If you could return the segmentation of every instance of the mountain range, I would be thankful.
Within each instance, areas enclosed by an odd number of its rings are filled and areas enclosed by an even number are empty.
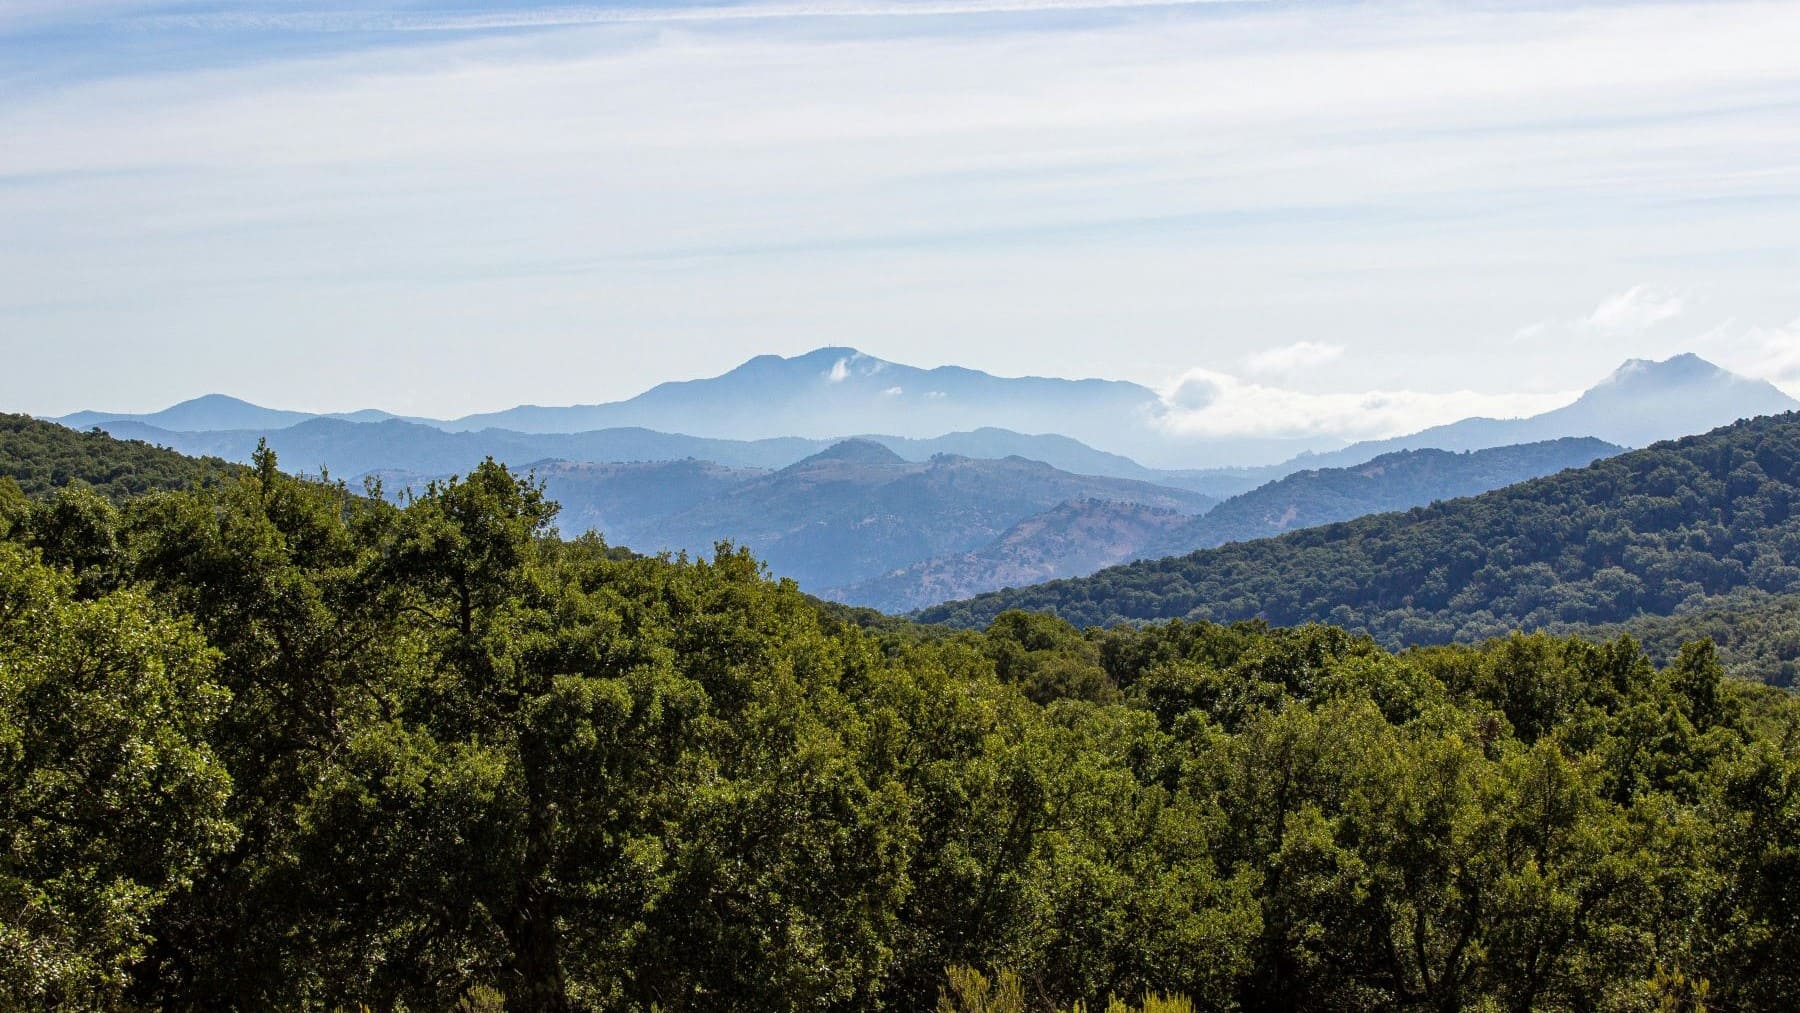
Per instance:
[[[83,429],[97,427],[108,430],[114,423],[138,423],[171,432],[206,432],[226,430],[275,430],[317,419],[334,419],[349,422],[380,422],[401,417],[376,408],[340,413],[314,413],[263,407],[228,395],[215,393],[197,397],[152,413],[125,413],[85,410],[51,420],[72,428]]]
[[[1476,452],[1404,451],[1352,469],[1320,469],[1298,473],[1219,503],[1205,494],[1158,484],[1068,473],[1021,457],[985,460],[942,454],[923,462],[908,461],[874,440],[849,440],[781,469],[734,468],[699,460],[617,463],[544,460],[525,466],[563,507],[557,522],[565,534],[598,529],[611,543],[645,551],[707,552],[722,538],[748,545],[780,575],[791,576],[825,598],[896,612],[1005,587],[1083,574],[1124,561],[1410,506],[1486,490],[1580,465],[1621,450],[1600,440],[1568,440]],[[416,486],[431,475],[382,471],[388,490]]]
[[[1405,436],[1344,446],[1330,438],[1180,437],[1164,424],[1169,407],[1148,387],[1124,381],[997,376],[961,367],[923,369],[883,360],[847,347],[827,347],[794,357],[758,356],[716,377],[663,383],[622,402],[559,407],[525,406],[445,420],[406,418],[376,409],[327,415],[270,409],[216,393],[142,415],[83,411],[54,420],[76,429],[93,427],[190,451],[239,458],[263,435],[311,468],[323,464],[342,475],[389,467],[422,470],[465,469],[489,453],[501,459],[649,460],[692,456],[733,466],[782,467],[847,437],[869,434],[912,461],[945,452],[981,457],[1029,456],[1074,472],[1158,481],[1229,495],[1303,468],[1350,466],[1399,449],[1469,450],[1587,435],[1628,447],[1698,432],[1744,417],[1793,410],[1799,403],[1767,382],[1735,375],[1689,353],[1659,362],[1631,359],[1567,406],[1524,419],[1469,419]]]
[[[624,401],[555,407],[531,405],[443,420],[412,419],[451,433],[498,429],[527,434],[570,434],[609,429],[649,429],[704,438],[755,441],[793,437],[832,440],[859,433],[880,433],[909,439],[927,439],[961,431],[994,428],[1024,433],[1057,433],[1115,453],[1154,451],[1152,422],[1163,406],[1157,392],[1127,381],[999,376],[954,365],[925,369],[882,360],[847,347],[825,347],[795,357],[757,356],[716,377],[663,383]],[[145,415],[82,411],[56,420],[77,429],[132,421],[175,432],[282,429],[318,417],[365,423],[399,418],[375,409],[328,417],[264,408],[216,393]],[[1276,460],[1320,441],[1253,441],[1271,447]]]
[[[1065,577],[1081,576],[1127,560],[1185,553],[1203,547],[1267,537],[1287,531],[1483,492],[1590,463],[1623,449],[1596,439],[1571,439],[1461,453],[1433,450],[1395,452],[1355,467],[1298,472],[1225,500],[1198,516],[1185,516],[1129,503],[1092,500],[1069,503],[1020,523],[981,549],[931,559],[853,585],[820,592],[828,598],[894,612],[909,611],[949,599]]]
[[[94,424],[118,438],[140,440],[194,455],[213,455],[246,462],[262,440],[296,468],[354,478],[370,472],[394,471],[433,474],[461,473],[488,456],[515,466],[546,459],[603,462],[666,461],[697,459],[737,468],[779,469],[822,451],[849,437],[880,443],[906,460],[919,462],[944,453],[989,460],[1020,455],[1073,473],[1148,481],[1205,491],[1210,484],[1234,490],[1244,480],[1232,474],[1151,470],[1123,456],[1101,452],[1060,434],[1029,435],[991,427],[921,439],[879,435],[862,435],[829,440],[785,437],[746,441],[697,437],[638,428],[608,429],[577,433],[523,433],[509,430],[447,431],[435,426],[396,418],[364,423],[320,417],[283,427],[188,431],[170,431],[130,418]]]
[[[1471,419],[1392,440],[1367,442],[1258,467],[1157,469],[1061,432],[1027,433],[998,424],[1079,426],[1102,415],[1136,426],[1153,407],[1149,389],[1116,382],[997,377],[966,369],[919,370],[838,347],[791,358],[761,356],[719,377],[660,385],[634,399],[605,405],[521,409],[448,421],[408,419],[373,409],[333,417],[268,409],[216,394],[145,416],[81,413],[60,420],[196,455],[244,462],[264,440],[291,471],[380,476],[393,489],[468,470],[486,456],[537,474],[563,506],[560,523],[566,534],[591,528],[633,549],[704,551],[721,538],[748,544],[778,572],[820,594],[895,611],[1036,581],[1082,575],[1127,560],[1174,554],[1491,490],[1594,460],[1633,445],[1796,404],[1771,385],[1732,374],[1694,356],[1629,361],[1570,405],[1523,420]],[[845,439],[810,435],[849,425],[893,427],[888,434]],[[630,420],[687,429],[678,433],[634,424],[567,432],[555,429]],[[776,434],[747,439],[703,434],[724,431]],[[905,401],[908,389],[946,395]],[[972,425],[933,433],[929,426]]]
[[[1800,502],[1793,468],[1800,459],[1800,416],[1760,419],[1482,496],[1106,571],[1092,579],[1043,584],[923,611],[926,619],[977,625],[1009,605],[1050,603],[1081,623],[1174,614],[1183,593],[1192,616],[1351,620],[1395,646],[1474,638],[1515,626],[1609,638],[1629,632],[1658,663],[1671,662],[1694,638],[1712,638],[1728,672],[1788,686],[1800,677],[1800,572],[1789,559]],[[830,593],[847,601],[886,601],[898,612],[910,594],[935,599],[984,580],[1024,584],[1123,555],[1124,548],[1191,521],[1188,515],[1154,506],[1086,499],[1067,501],[1017,523],[981,549],[926,560]],[[0,533],[18,516],[21,495],[42,498],[69,484],[85,484],[117,503],[148,493],[235,480],[249,469],[17,416],[0,415]],[[719,496],[765,472],[684,461],[612,465],[543,463],[552,498],[598,501],[608,513],[561,520],[615,530],[615,515],[679,513],[696,497]],[[845,611],[844,618],[890,628],[901,620]],[[1439,454],[1402,456],[1402,460],[1435,461]],[[1455,584],[1447,606],[1441,597],[1446,580]]]
[[[941,454],[923,462],[910,462],[875,442],[851,439],[778,471],[746,478],[676,513],[637,519],[621,531],[623,543],[641,551],[670,550],[709,552],[716,541],[726,539],[748,546],[778,575],[790,576],[812,591],[854,583],[926,559],[980,548],[1020,522],[1070,501],[1098,498],[1137,504],[1192,516],[1216,502],[1203,494],[1142,482],[1070,474],[1019,456],[987,461]],[[563,468],[537,466],[552,497],[567,495]]]
[[[1179,618],[1228,622],[1256,618],[1278,625],[1324,622],[1367,631],[1389,645],[1447,642],[1570,624],[1612,623],[1700,608],[1710,598],[1746,592],[1780,596],[1800,595],[1800,573],[1791,548],[1800,541],[1800,412],[1745,420],[1701,435],[1663,443],[1480,495],[1100,571],[1090,576],[997,592],[922,610],[921,620],[979,627],[1010,608],[1050,612],[1082,626]]]

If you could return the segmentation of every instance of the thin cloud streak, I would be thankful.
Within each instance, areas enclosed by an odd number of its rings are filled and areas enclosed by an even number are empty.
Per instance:
[[[1684,307],[1683,299],[1679,295],[1660,292],[1639,284],[1624,292],[1602,301],[1588,317],[1586,324],[1604,333],[1615,334],[1635,334],[1680,315]]]
[[[1343,345],[1314,341],[1303,341],[1271,349],[1254,354],[1245,361],[1251,371],[1261,373],[1287,373],[1313,368],[1341,359],[1346,351]]]
[[[1780,325],[1745,324],[1735,320],[1727,320],[1695,340],[1700,351],[1728,368],[1767,379],[1791,395],[1800,398],[1800,316]]]
[[[748,4],[698,7],[564,7],[498,14],[442,14],[317,12],[313,13],[230,13],[148,16],[133,19],[135,25],[147,29],[258,30],[334,32],[469,32],[606,25],[699,23],[804,19],[960,17],[985,15],[1114,12],[1142,9],[1256,5],[1274,0],[970,0],[958,2]]]
[[[1590,344],[1598,340],[1636,338],[1682,316],[1688,307],[1688,300],[1681,294],[1638,283],[1623,291],[1604,298],[1587,314],[1568,318],[1541,320],[1515,329],[1510,338],[1512,345],[1543,346],[1551,342],[1577,342]]]

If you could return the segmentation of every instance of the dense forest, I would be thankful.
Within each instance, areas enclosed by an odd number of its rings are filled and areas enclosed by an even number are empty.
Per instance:
[[[216,458],[193,458],[137,441],[119,440],[99,431],[77,431],[22,415],[0,413],[0,484],[9,479],[25,495],[39,496],[78,480],[113,502],[141,493],[177,489],[240,472],[243,468]]]
[[[1787,687],[1800,685],[1800,595],[1774,595],[1746,588],[1726,595],[1689,601],[1670,616],[1641,615],[1622,622],[1603,624],[1558,624],[1550,632],[1579,634],[1591,638],[1611,638],[1622,634],[1631,636],[1655,662],[1664,663],[1675,658],[1686,643],[1703,639],[1713,641],[1726,674]]]
[[[1441,500],[1473,495],[1589,463],[1622,452],[1622,448],[1589,437],[1564,439],[1462,452],[1431,449],[1406,450],[1385,454],[1351,467],[1301,470],[1233,497],[1145,547],[1140,555],[1148,557],[1182,554],[1235,541],[1248,541],[1381,512],[1404,510]]]
[[[1709,644],[1690,644],[1659,669],[1633,641],[1519,636],[1397,654],[1337,628],[1183,622],[1082,632],[1054,617],[1009,611],[977,633],[928,628],[813,601],[729,545],[702,559],[638,557],[592,538],[560,540],[543,490],[492,462],[396,504],[281,473],[266,452],[248,473],[113,504],[84,485],[0,499],[0,1004],[12,1009],[800,1010],[1068,1008],[1117,996],[1163,1009],[1781,1009],[1800,985],[1800,702],[1780,690],[1725,678]]]
[[[1257,617],[1282,626],[1319,621],[1368,632],[1388,646],[1474,640],[1518,629],[1625,622],[1642,615],[1664,616],[1743,589],[1778,596],[1800,592],[1800,412],[1751,420],[1477,496],[1116,568],[1085,577],[998,592],[922,610],[920,619],[978,628],[1009,608],[1052,612],[1081,627],[1181,617],[1226,622]]]

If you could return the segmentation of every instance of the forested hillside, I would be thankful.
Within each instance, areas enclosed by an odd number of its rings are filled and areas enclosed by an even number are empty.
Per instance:
[[[1282,625],[1321,621],[1369,631],[1388,646],[1465,640],[1564,623],[1618,623],[1640,614],[1667,615],[1688,601],[1748,588],[1779,595],[1800,589],[1800,413],[1754,419],[1471,498],[1101,571],[1087,578],[1058,581],[937,606],[920,613],[924,620],[979,627],[1009,608],[1044,610],[1082,626],[1179,617],[1228,621],[1258,617]]]
[[[1160,556],[1183,553],[1236,541],[1249,541],[1307,527],[1430,504],[1435,501],[1473,495],[1588,463],[1621,452],[1622,448],[1594,439],[1566,439],[1464,452],[1429,449],[1393,452],[1353,467],[1313,469],[1292,474],[1229,499],[1146,547],[1143,556]]]
[[[1089,573],[1135,557],[1143,545],[1186,525],[1191,515],[1144,504],[1087,499],[1065,502],[1017,523],[982,548],[922,561],[846,587],[826,589],[820,593],[832,599],[898,613],[988,590]]]
[[[1723,669],[1730,675],[1790,687],[1800,684],[1800,594],[1774,595],[1752,589],[1743,589],[1724,595],[1685,602],[1672,616],[1641,615],[1622,622],[1603,624],[1558,624],[1552,632],[1574,633],[1594,640],[1629,635],[1639,642],[1648,656],[1660,663],[1674,659],[1686,643],[1705,639],[1715,643]]]
[[[80,432],[22,415],[0,414],[0,480],[11,479],[29,496],[41,496],[78,480],[113,501],[149,491],[179,489],[200,481],[236,473],[242,468],[215,458],[194,458],[139,442],[115,439],[103,433]]]
[[[977,971],[1036,1010],[1177,992],[1202,1009],[1778,1009],[1800,990],[1800,757],[1800,705],[1791,694],[1724,678],[1709,646],[1695,644],[1659,670],[1631,642],[1521,637],[1393,655],[1343,630],[1184,623],[1083,633],[1051,617],[1009,612],[982,633],[858,628],[732,549],[693,563],[625,555],[594,538],[553,538],[554,504],[496,464],[426,488],[405,507],[281,474],[266,454],[251,473],[219,485],[107,504],[78,489],[30,506],[0,545],[0,1003],[5,1009],[844,1010],[992,1009]],[[1748,474],[1738,446],[1775,474],[1783,444],[1732,432],[1726,477]]]

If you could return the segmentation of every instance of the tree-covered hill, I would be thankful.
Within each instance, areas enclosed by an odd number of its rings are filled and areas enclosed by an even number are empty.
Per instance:
[[[1009,608],[1048,611],[1082,626],[1181,617],[1222,621],[1257,618],[1284,625],[1321,621],[1369,631],[1387,645],[1439,643],[1570,623],[1615,623],[1642,614],[1667,615],[1691,599],[1749,588],[1780,595],[1800,589],[1800,413],[1753,419],[1470,498],[1105,570],[1093,576],[998,592],[923,610],[923,620],[978,627]]]
[[[1709,639],[1717,649],[1722,666],[1728,675],[1788,687],[1800,686],[1800,594],[1771,594],[1753,589],[1741,589],[1726,595],[1689,600],[1672,615],[1640,615],[1626,621],[1603,624],[1557,624],[1551,631],[1601,640],[1627,634],[1636,640],[1650,658],[1660,664],[1674,660],[1686,643]]]
[[[22,415],[0,414],[0,478],[10,478],[29,496],[40,497],[78,480],[114,501],[151,491],[176,489],[239,472],[243,468],[216,458],[194,458],[137,441],[116,439],[104,433],[75,430]]]
[[[1079,576],[1134,557],[1143,545],[1189,522],[1191,515],[1139,503],[1086,499],[1065,502],[1017,523],[991,542],[976,550],[936,557],[842,588],[826,589],[822,594],[836,600],[898,613],[978,592],[1065,576]]]
[[[1429,449],[1397,451],[1352,467],[1312,469],[1295,473],[1229,499],[1144,548],[1142,556],[1157,557],[1268,537],[1292,530],[1425,505],[1440,500],[1474,495],[1595,461],[1621,452],[1623,448],[1590,437],[1565,439],[1463,452]]]

